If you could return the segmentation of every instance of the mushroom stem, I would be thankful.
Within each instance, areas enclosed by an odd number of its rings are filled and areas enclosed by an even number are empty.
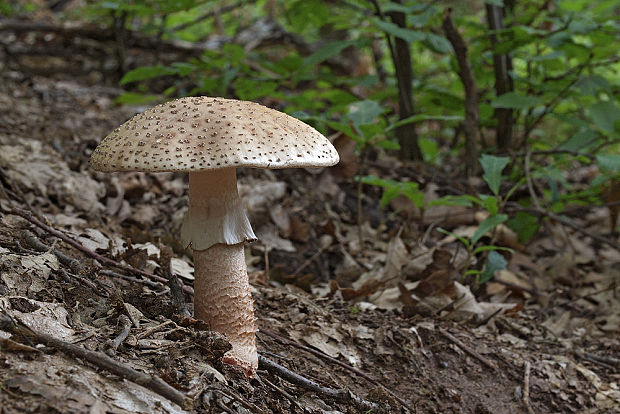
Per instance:
[[[253,309],[253,305],[245,260],[243,242],[233,245],[217,244],[205,250],[194,250],[195,278],[195,285],[194,310],[196,318],[206,321],[212,330],[225,334],[233,347],[223,356],[223,362],[242,367],[247,377],[253,377],[258,367],[258,358],[255,339],[256,326]]]
[[[220,243],[231,245],[243,242],[257,240],[252,229],[237,191],[236,168],[225,168],[223,169],[189,173],[189,208],[181,230],[181,238],[185,247],[191,245],[194,250],[204,250],[215,244]]]
[[[232,346],[231,350],[224,355],[223,362],[241,367],[248,377],[253,377],[258,367],[258,359],[255,341],[256,326],[244,252],[244,241],[256,239],[238,194],[235,168],[196,172],[190,172],[189,195],[189,209],[180,234],[186,247],[190,245],[194,252],[195,278],[194,311],[195,317],[208,323],[211,329],[226,335]]]

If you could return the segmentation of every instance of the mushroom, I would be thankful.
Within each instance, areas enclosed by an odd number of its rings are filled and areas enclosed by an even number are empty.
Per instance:
[[[238,194],[236,176],[236,167],[250,167],[275,169],[291,167],[319,167],[335,165],[339,160],[338,153],[328,139],[311,127],[288,115],[252,102],[210,97],[187,97],[161,104],[133,117],[104,138],[91,155],[90,165],[96,170],[105,172],[124,171],[168,172],[173,171],[189,171],[189,208],[181,228],[181,238],[185,247],[191,247],[194,253],[195,275],[194,313],[196,318],[206,321],[213,330],[225,334],[233,347],[223,356],[223,362],[241,367],[248,377],[253,377],[258,367],[258,359],[255,341],[256,325],[244,254],[244,242],[257,240]]]

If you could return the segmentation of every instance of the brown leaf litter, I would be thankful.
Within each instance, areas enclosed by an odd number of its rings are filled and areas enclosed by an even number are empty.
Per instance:
[[[546,231],[526,246],[517,244],[507,228],[498,233],[495,243],[515,249],[507,258],[508,268],[482,287],[462,276],[463,265],[479,266],[479,258],[468,258],[455,240],[430,230],[410,218],[419,213],[403,210],[395,216],[382,213],[372,189],[363,195],[363,206],[373,213],[358,227],[355,208],[356,188],[349,170],[358,168],[352,153],[342,170],[311,175],[303,171],[241,172],[240,185],[262,241],[245,249],[249,271],[260,283],[253,287],[259,323],[259,350],[262,356],[322,387],[346,392],[333,395],[286,379],[285,371],[259,370],[258,380],[248,382],[219,360],[229,344],[186,313],[193,276],[192,259],[175,242],[187,204],[185,179],[177,175],[120,174],[109,177],[89,172],[86,161],[96,139],[137,109],[111,109],[112,95],[68,81],[4,75],[0,80],[0,208],[0,314],[20,324],[93,353],[105,355],[125,367],[161,381],[191,400],[195,410],[215,412],[315,413],[358,412],[361,401],[371,404],[375,412],[478,412],[616,412],[620,404],[618,355],[620,351],[619,252],[551,221]],[[86,359],[74,356],[49,343],[7,329],[0,330],[0,406],[4,412],[187,412],[166,397]],[[448,210],[425,212],[424,223],[446,227],[459,234],[470,234],[482,218],[474,211]],[[9,212],[15,208],[29,209],[44,227]],[[72,114],[70,127],[56,114],[73,113],[80,107],[88,122]],[[48,248],[47,252],[33,248],[32,237]],[[77,250],[66,241],[76,240],[89,250]],[[370,167],[393,175],[379,163]],[[62,233],[62,238],[47,231],[44,225]],[[144,274],[160,277],[145,284]],[[35,130],[39,122],[45,122],[45,131]],[[439,189],[428,187],[429,197]]]

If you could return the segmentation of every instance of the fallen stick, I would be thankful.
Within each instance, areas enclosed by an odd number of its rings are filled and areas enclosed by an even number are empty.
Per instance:
[[[68,256],[58,250],[59,249],[51,248],[42,242],[30,231],[27,230],[23,232],[22,236],[26,243],[39,252],[45,252],[50,251],[54,253],[60,263],[71,268],[73,272],[79,273],[81,265],[79,260]],[[122,279],[132,282],[144,284],[153,288],[164,288],[166,287],[159,282],[154,282],[147,279],[139,279],[108,270],[100,270],[99,274]],[[93,289],[93,290],[97,290],[97,286],[91,281],[80,276],[67,272],[68,275],[76,278]]]
[[[453,335],[446,330],[439,327],[439,332],[448,339],[468,354],[475,358],[486,366],[493,370],[493,371],[497,371],[497,367],[491,362],[485,358],[468,346],[466,345]]]
[[[416,412],[416,410],[410,406],[407,402],[385,386],[369,375],[345,363],[322,352],[298,343],[289,339],[283,337],[265,328],[260,328],[259,333],[265,334],[275,339],[279,342],[285,345],[291,345],[336,364],[358,375],[386,391],[391,396],[397,400],[402,406],[411,412]]]
[[[620,367],[620,359],[615,358],[606,356],[602,356],[591,353],[586,352],[582,352],[578,350],[574,350],[574,354],[579,358],[587,360],[591,362],[607,368],[613,370]]]
[[[25,210],[18,208],[13,208],[10,213],[22,217],[31,223],[51,234],[59,238],[73,247],[104,265],[112,266],[162,283],[167,284],[168,280],[166,278],[126,265],[90,250],[74,239],[55,229],[34,217],[30,211]],[[183,290],[191,295],[195,294],[193,288],[183,284]]]
[[[145,279],[140,279],[129,276],[116,272],[108,270],[101,270],[97,272],[101,275],[104,275],[110,277],[118,278],[132,282],[143,284],[152,288],[159,288],[160,290],[165,289],[165,285],[162,285],[162,283],[149,280]]]
[[[260,355],[259,356],[259,368],[266,370],[273,374],[278,376],[296,385],[300,386],[313,392],[333,399],[342,403],[351,402],[355,404],[357,408],[364,410],[374,410],[379,408],[376,403],[370,402],[362,399],[354,395],[349,391],[345,389],[337,390],[323,386],[288,369]]]
[[[22,322],[6,315],[0,314],[0,329],[13,334],[19,337],[22,336],[29,338],[33,343],[42,343],[72,356],[85,359],[96,366],[144,387],[177,404],[184,409],[191,409],[193,405],[192,399],[163,381],[161,378],[137,371],[118,362],[103,353],[99,352],[91,351],[79,346],[56,338],[46,334],[34,331]]]
[[[122,326],[122,329],[118,336],[112,340],[109,341],[109,345],[112,350],[116,351],[120,345],[128,336],[130,332],[132,324],[131,320],[125,315],[121,313],[119,320]]]
[[[525,361],[524,366],[523,394],[522,398],[523,402],[526,407],[529,414],[534,414],[534,413],[529,396],[530,380],[531,369],[531,365],[529,361]]]

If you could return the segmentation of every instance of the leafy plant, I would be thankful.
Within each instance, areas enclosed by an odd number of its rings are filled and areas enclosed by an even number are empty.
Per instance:
[[[318,0],[274,0],[272,12],[263,7],[265,2],[224,5],[202,0],[168,0],[127,1],[95,1],[86,8],[93,20],[108,22],[110,26],[167,40],[204,41],[215,33],[223,39],[221,46],[206,48],[202,55],[182,61],[132,68],[120,81],[126,89],[119,102],[140,103],[173,96],[201,94],[227,96],[260,101],[266,99],[329,133],[337,131],[354,140],[362,162],[358,180],[358,206],[363,184],[382,187],[382,206],[401,193],[408,198],[423,212],[432,204],[471,203],[489,212],[470,241],[475,247],[483,237],[503,223],[516,231],[522,243],[535,236],[541,218],[525,210],[533,207],[532,193],[513,201],[523,208],[508,217],[506,205],[529,178],[544,210],[561,214],[574,204],[581,206],[606,202],[605,190],[618,179],[620,142],[620,61],[617,54],[620,26],[615,17],[616,2],[607,0],[592,1],[558,0],[551,9],[538,2],[485,1],[485,7],[462,7],[430,1],[353,0],[345,2],[326,2]],[[463,84],[459,76],[462,59],[470,65],[478,93],[478,122],[480,162],[490,192],[473,196],[452,196],[426,203],[414,176],[398,180],[364,175],[365,156],[376,147],[395,154],[402,149],[403,136],[416,138],[421,161],[439,166],[444,160],[465,157],[463,127],[467,110]],[[265,42],[262,48],[235,36],[257,22],[272,22],[281,40]],[[457,51],[443,34],[442,23],[447,7],[452,7],[452,17],[468,50]],[[566,178],[566,169],[594,165],[599,169],[589,184],[576,186]],[[489,11],[494,8],[502,17],[501,24],[493,23]],[[155,78],[160,86],[155,95],[148,87]],[[498,61],[504,62],[503,71],[496,68]],[[487,261],[502,262],[489,254]],[[526,155],[533,162],[525,169]],[[509,164],[509,174],[501,176]]]

